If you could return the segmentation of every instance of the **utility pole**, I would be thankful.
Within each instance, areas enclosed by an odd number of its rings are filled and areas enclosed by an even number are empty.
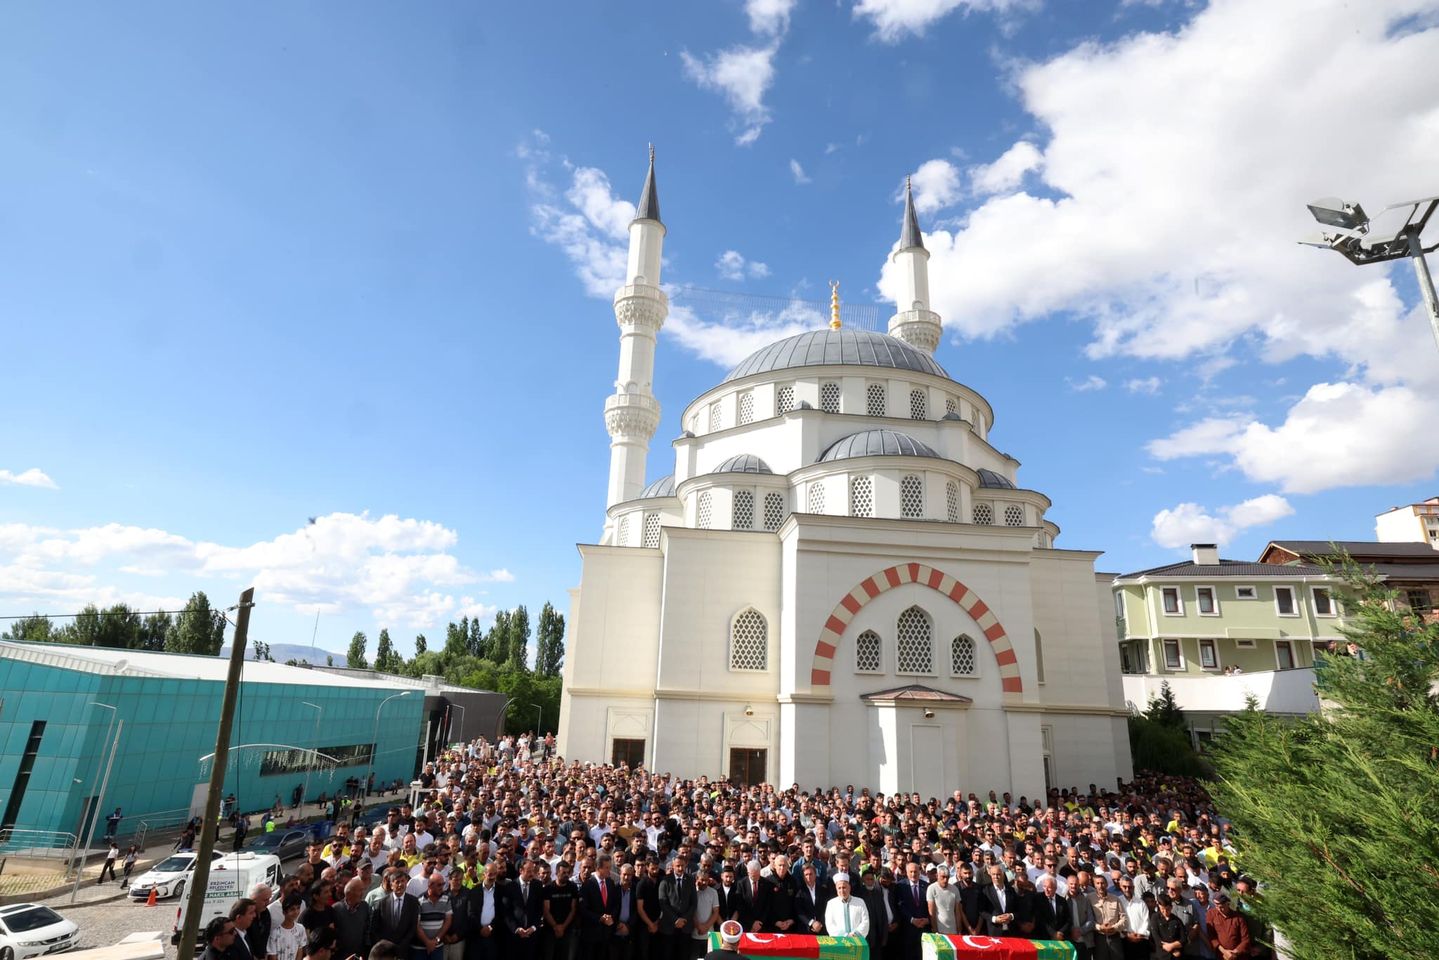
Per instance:
[[[217,838],[219,809],[228,759],[228,754],[240,678],[245,656],[249,620],[254,590],[252,586],[241,594],[238,610],[209,786],[202,822],[202,828],[183,929],[180,938],[177,957],[188,960],[195,955],[198,930],[207,891],[211,857]]]

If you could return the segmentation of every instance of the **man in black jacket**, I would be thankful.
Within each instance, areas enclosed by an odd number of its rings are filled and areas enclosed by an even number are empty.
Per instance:
[[[386,884],[389,892],[374,904],[370,916],[370,944],[385,940],[394,944],[401,956],[409,956],[416,937],[419,912],[419,899],[405,892],[411,878],[404,869],[393,868],[386,873]]]
[[[662,915],[658,890],[661,879],[659,862],[652,857],[644,863],[642,872],[636,884],[636,912],[637,920],[635,938],[638,960],[666,960],[660,953],[664,943],[659,934],[659,922]]]
[[[1056,879],[1052,876],[1043,876],[1041,880],[1034,911],[1034,928],[1030,935],[1030,939],[1043,940],[1069,940],[1072,927],[1072,913],[1070,903],[1066,897],[1058,895]]]
[[[740,903],[739,888],[736,881],[735,870],[732,864],[726,863],[721,870],[719,881],[715,888],[719,898],[719,907],[721,920],[737,919]]]
[[[788,858],[782,853],[771,858],[772,874],[767,880],[768,889],[766,895],[768,900],[765,919],[765,930],[774,933],[805,933],[796,922],[795,909],[796,883],[788,868]]]
[[[981,914],[987,935],[995,937],[1018,937],[1018,920],[1021,909],[1019,891],[1008,883],[1003,867],[996,864],[989,868],[990,884],[982,889]]]
[[[580,912],[581,916],[580,939],[581,956],[587,960],[608,960],[609,948],[618,924],[620,904],[619,886],[611,877],[613,858],[609,853],[600,853],[597,859],[595,872],[585,881],[580,893]]]
[[[652,955],[652,960],[688,960],[692,939],[690,935],[697,899],[694,883],[687,874],[687,863],[683,856],[676,855],[671,862],[671,872],[661,880],[658,890],[661,912],[656,947]]]
[[[536,860],[525,859],[519,862],[519,880],[505,882],[501,899],[508,954],[519,960],[531,960],[537,955],[543,918],[544,897],[542,884],[538,881]]]
[[[487,864],[482,882],[469,890],[465,911],[468,930],[468,936],[465,942],[465,960],[487,960],[508,955],[506,940],[507,929],[504,924],[504,890],[501,885],[502,866],[498,860],[492,860]]]
[[[803,868],[802,882],[798,884],[794,900],[794,915],[797,922],[791,932],[813,935],[825,935],[824,923],[826,906],[830,897],[826,889],[826,883],[819,880],[817,869],[813,863],[806,863]]]
[[[763,928],[766,914],[768,885],[764,881],[761,875],[761,868],[758,860],[752,860],[747,864],[746,875],[736,882],[736,898],[735,917],[741,924],[746,932],[760,932]]]

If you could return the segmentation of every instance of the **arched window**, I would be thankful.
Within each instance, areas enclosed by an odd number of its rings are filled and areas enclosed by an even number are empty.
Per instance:
[[[754,492],[749,490],[738,490],[734,492],[732,525],[733,529],[742,530],[748,530],[753,528],[754,514]]]
[[[1004,507],[1004,522],[1006,526],[1015,527],[1023,526],[1025,518],[1023,508],[1017,505],[1011,504]]]
[[[947,397],[945,401],[946,414],[954,414],[958,412],[958,402],[952,397]]]
[[[915,389],[910,391],[910,417],[914,420],[923,420],[927,419],[927,397],[925,391],[919,389]]]
[[[779,388],[776,395],[776,412],[781,415],[789,412],[794,409],[795,405],[794,387],[790,384]]]
[[[962,634],[952,639],[951,654],[951,673],[956,676],[972,676],[976,674],[976,649],[974,641],[970,636]]]
[[[857,517],[873,517],[873,500],[871,479],[867,476],[857,476],[850,479],[850,516]]]
[[[946,504],[947,518],[949,522],[956,523],[960,521],[960,497],[958,484],[953,481],[946,483]]]
[[[840,404],[841,394],[840,385],[835,382],[826,382],[821,385],[820,392],[820,404],[822,412],[833,413],[840,413]]]
[[[615,540],[615,544],[621,546],[628,546],[629,519],[629,515],[621,516],[618,526]]]
[[[1034,634],[1036,665],[1036,677],[1038,682],[1042,684],[1045,683],[1045,672],[1042,642],[1042,637],[1039,630],[1035,627]]]
[[[823,514],[825,510],[824,486],[821,482],[816,481],[809,484],[807,495],[807,511],[812,514]]]
[[[900,613],[896,626],[897,673],[931,674],[933,670],[932,645],[932,622],[928,614],[919,606],[913,606]]]
[[[766,618],[751,607],[737,615],[732,623],[730,649],[730,670],[766,670],[768,666],[767,655],[768,642]]]
[[[992,506],[987,503],[975,503],[972,508],[972,522],[976,525],[993,525],[994,521],[994,516]]]
[[[645,513],[643,531],[643,548],[658,548],[660,532],[660,515],[656,512]]]
[[[901,481],[901,515],[905,518],[922,518],[924,514],[923,482],[918,475],[905,475]]]
[[[708,432],[715,432],[721,430],[722,416],[720,402],[716,401],[709,404],[708,419]]]
[[[882,417],[886,415],[886,390],[884,384],[872,383],[867,386],[866,393],[866,414],[873,417]]]
[[[876,673],[881,672],[881,640],[878,634],[871,630],[866,630],[856,638],[855,655],[855,666],[856,672],[865,673]]]
[[[738,399],[738,424],[743,425],[753,422],[754,416],[754,397],[752,392],[743,392]]]
[[[764,527],[766,531],[774,531],[778,530],[784,518],[785,499],[783,494],[779,492],[770,492],[765,495],[763,506],[764,513],[763,517]]]
[[[702,529],[710,529],[712,516],[712,499],[710,491],[704,491],[699,494],[697,504],[697,528]]]

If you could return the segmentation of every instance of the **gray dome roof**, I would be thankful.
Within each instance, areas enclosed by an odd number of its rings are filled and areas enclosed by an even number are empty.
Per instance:
[[[1006,478],[996,472],[986,469],[980,469],[977,471],[981,488],[990,488],[1015,489],[1014,484]]]
[[[957,412],[950,411],[952,412],[946,412],[941,419],[945,421],[959,421],[963,422],[964,418]]]
[[[942,459],[939,454],[927,445],[906,434],[886,429],[873,429],[850,435],[832,444],[821,456],[818,462],[829,462],[858,457],[877,456],[915,456]]]
[[[654,481],[645,488],[640,495],[640,499],[671,497],[675,496],[675,481],[672,474]]]
[[[740,454],[727,459],[710,472],[716,474],[732,473],[773,474],[772,469],[759,457],[749,454]]]
[[[800,334],[773,343],[752,354],[732,370],[726,378],[726,382],[757,374],[778,370],[821,365],[856,365],[908,370],[948,378],[947,372],[928,354],[896,338],[884,334],[852,329],[825,329]]]

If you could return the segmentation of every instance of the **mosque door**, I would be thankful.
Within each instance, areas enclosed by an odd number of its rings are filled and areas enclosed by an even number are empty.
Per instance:
[[[732,783],[739,786],[747,786],[764,783],[768,750],[748,748],[732,748],[730,752],[729,777]]]

